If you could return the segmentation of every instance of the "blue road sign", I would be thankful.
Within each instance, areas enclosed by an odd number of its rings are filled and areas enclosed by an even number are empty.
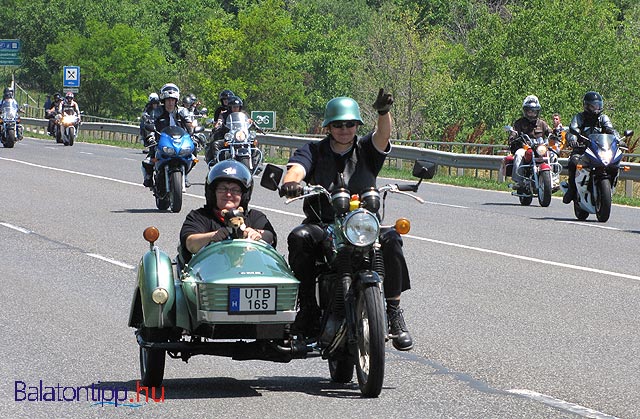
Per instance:
[[[80,66],[63,66],[63,87],[80,87]]]

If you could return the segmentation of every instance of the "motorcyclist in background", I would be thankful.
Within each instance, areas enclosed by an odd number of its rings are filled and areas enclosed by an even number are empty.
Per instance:
[[[149,123],[153,123],[154,120],[160,106],[160,101],[159,96],[156,92],[151,92],[148,97],[148,101],[143,110],[140,120],[140,139],[146,149],[149,147],[149,137],[153,139],[153,133],[146,133],[145,125]]]
[[[567,136],[568,142],[572,149],[568,162],[568,182],[569,188],[563,197],[563,203],[567,204],[571,202],[576,198],[577,192],[577,188],[575,183],[576,167],[586,149],[587,146],[579,136],[580,135],[587,137],[591,134],[597,133],[608,134],[612,134],[619,138],[619,135],[613,126],[609,117],[602,113],[603,109],[603,98],[598,92],[590,91],[583,96],[583,111],[577,114],[572,118]],[[619,145],[622,149],[627,147],[625,142],[620,139]]]
[[[58,111],[58,108],[63,99],[60,93],[55,93],[53,97],[53,101],[50,108],[45,112],[45,116],[48,120],[47,134],[51,136],[55,135],[54,131],[56,120],[55,118]]]
[[[208,151],[207,161],[216,160],[218,152],[224,145],[224,137],[227,132],[229,132],[229,128],[226,125],[226,119],[231,113],[238,112],[242,112],[243,106],[243,100],[236,96],[231,96],[227,101],[227,110],[220,113],[220,117],[217,121],[211,135],[213,139]],[[250,118],[248,122],[251,122]]]
[[[152,122],[155,128],[154,132],[162,132],[166,127],[173,126],[178,126],[186,130],[189,134],[193,133],[190,116],[184,111],[180,111],[181,107],[176,106],[181,96],[179,89],[174,83],[167,83],[160,90],[160,98],[162,105],[158,109]],[[142,169],[144,178],[143,185],[150,188],[154,187],[153,176],[154,165],[151,160],[155,155],[157,141],[154,136],[149,142],[149,153],[142,163]],[[190,186],[185,173],[185,187]]]
[[[17,114],[20,110],[19,106],[17,102],[14,98],[14,92],[12,88],[6,87],[3,91],[3,97],[0,103],[0,109],[7,106],[13,109]],[[18,124],[18,129],[16,133],[18,140],[22,140],[23,136],[22,126]]]
[[[513,189],[519,190],[523,188],[523,177],[518,173],[518,169],[522,163],[525,152],[524,145],[518,134],[526,134],[533,139],[541,137],[546,137],[551,133],[551,129],[545,121],[539,117],[541,106],[538,97],[534,95],[529,95],[523,100],[522,110],[523,116],[515,121],[512,129],[516,132],[511,132],[509,136],[509,144],[510,150],[514,157],[512,173]]]
[[[219,94],[220,106],[217,107],[214,112],[213,119],[216,124],[221,118],[224,122],[225,117],[220,115],[227,113],[228,107],[228,100],[236,95],[230,90],[226,89]]]
[[[81,115],[78,103],[74,100],[75,96],[72,92],[66,92],[64,100],[58,106],[58,112],[62,114],[75,114],[78,118],[77,123],[80,124],[81,122]]]
[[[13,89],[9,88],[11,87],[5,87],[3,91],[3,97],[1,101],[0,102],[0,108],[4,102],[10,99],[13,99],[14,94]],[[13,100],[11,101],[13,106],[14,103],[15,104],[15,108],[18,109],[17,101]]]

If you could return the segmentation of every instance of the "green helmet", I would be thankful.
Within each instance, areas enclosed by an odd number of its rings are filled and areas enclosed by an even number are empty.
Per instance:
[[[360,113],[359,106],[356,101],[348,97],[337,97],[330,100],[325,107],[324,120],[321,126],[325,127],[334,121],[357,121],[361,124],[363,124]]]

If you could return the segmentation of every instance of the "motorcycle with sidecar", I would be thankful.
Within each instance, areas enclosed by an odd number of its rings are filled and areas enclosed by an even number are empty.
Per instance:
[[[308,337],[293,333],[291,328],[297,313],[298,282],[281,254],[265,242],[242,239],[228,239],[206,245],[185,264],[179,255],[175,260],[155,245],[160,233],[155,227],[146,228],[143,235],[151,247],[139,261],[128,325],[134,328],[139,348],[142,385],[159,387],[163,382],[166,356],[187,362],[192,356],[202,354],[230,357],[235,360],[261,360],[286,363],[292,360],[319,357],[328,360],[332,381],[345,383],[351,381],[355,368],[361,393],[365,397],[377,397],[381,391],[384,373],[384,344],[389,339],[382,287],[384,271],[379,253],[378,234],[380,226],[375,207],[390,193],[404,194],[422,200],[407,191],[415,192],[423,178],[431,178],[436,169],[417,163],[413,173],[420,178],[419,184],[403,185],[392,184],[364,192],[357,201],[343,191],[336,194],[335,204],[347,207],[348,211],[336,217],[324,271],[320,279],[320,305],[324,313],[320,335]],[[260,184],[272,190],[277,190],[281,174],[271,170],[268,165]],[[353,273],[344,269],[339,273],[335,271],[337,261],[344,261],[347,254],[358,267]],[[409,220],[401,219],[395,225],[401,234],[409,231]],[[306,189],[309,194],[323,193],[317,186]]]

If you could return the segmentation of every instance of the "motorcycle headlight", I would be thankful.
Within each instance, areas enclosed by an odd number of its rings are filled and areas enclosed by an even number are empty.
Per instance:
[[[167,155],[170,156],[175,156],[176,152],[174,148],[166,146],[163,146],[162,148],[162,152]]]
[[[547,153],[548,149],[546,145],[542,144],[539,144],[536,149],[536,153],[540,156],[545,156]]]
[[[180,156],[188,156],[192,154],[193,150],[192,146],[189,144],[185,143],[180,150],[179,153]]]
[[[613,157],[613,153],[611,149],[607,150],[600,150],[598,154],[600,158],[605,166],[609,164],[611,161]]]
[[[247,138],[245,131],[241,130],[240,130],[235,133],[235,141],[240,142],[245,142]]]
[[[368,246],[374,243],[378,237],[380,229],[380,226],[377,217],[372,213],[363,209],[359,209],[347,215],[342,226],[342,231],[344,236],[352,245],[360,247]]]

